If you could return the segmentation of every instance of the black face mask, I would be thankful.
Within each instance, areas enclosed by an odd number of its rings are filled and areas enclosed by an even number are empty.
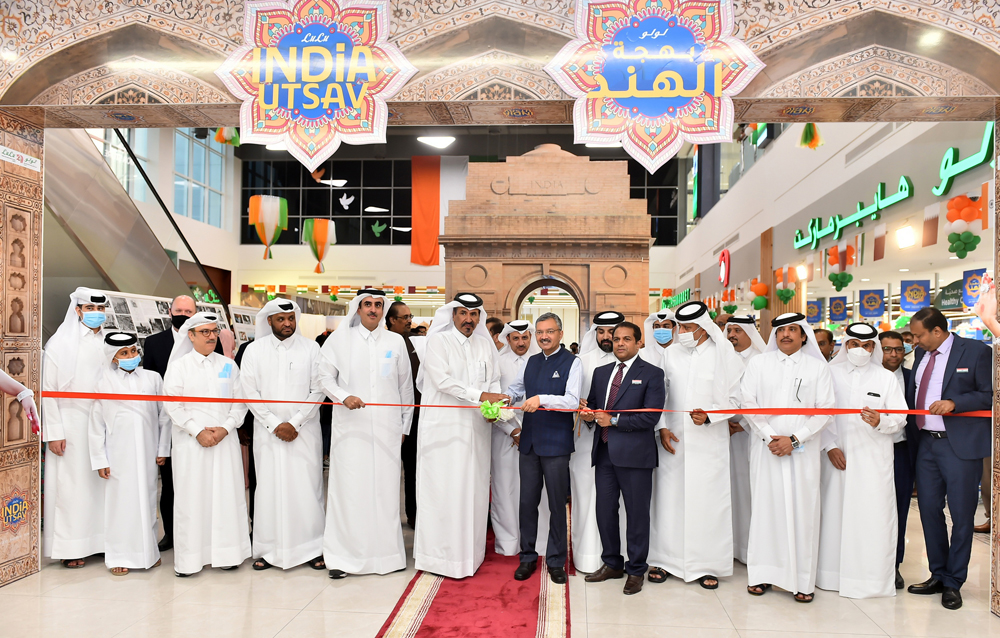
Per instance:
[[[171,321],[173,328],[179,330],[190,317],[183,315],[171,315]]]

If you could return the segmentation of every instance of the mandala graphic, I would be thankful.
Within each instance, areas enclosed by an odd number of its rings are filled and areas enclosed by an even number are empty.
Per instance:
[[[545,69],[564,91],[576,98],[574,109],[575,143],[619,144],[652,174],[679,151],[683,143],[719,143],[732,141],[733,111],[732,99],[765,67],[742,41],[733,38],[734,10],[731,0],[632,0],[628,2],[576,0],[575,40],[566,44]]]
[[[365,0],[340,4],[332,0],[301,0],[291,3],[268,0],[247,3],[244,21],[244,42],[216,72],[233,95],[243,101],[240,118],[242,143],[272,144],[283,141],[289,152],[312,172],[338,149],[342,141],[353,145],[385,143],[388,114],[386,100],[392,98],[416,72],[396,45],[389,44],[388,0]]]

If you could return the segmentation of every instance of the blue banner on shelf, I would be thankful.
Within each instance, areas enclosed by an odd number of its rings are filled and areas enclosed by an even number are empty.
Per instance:
[[[885,311],[885,303],[884,290],[862,290],[859,294],[860,304],[860,315],[865,318],[881,318]]]
[[[807,301],[807,322],[811,324],[820,323],[823,318],[823,300]]]
[[[925,307],[929,307],[931,303],[930,290],[930,280],[903,280],[901,284],[900,309],[904,312],[915,312]]]
[[[962,303],[967,308],[973,308],[978,298],[981,285],[987,269],[983,268],[963,272],[962,295]]]
[[[829,317],[831,322],[837,323],[847,321],[847,313],[846,296],[842,296],[840,297],[834,297],[830,298],[830,313]]]

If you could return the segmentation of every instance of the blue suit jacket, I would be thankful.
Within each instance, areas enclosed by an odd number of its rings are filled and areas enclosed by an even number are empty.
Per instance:
[[[635,413],[619,413],[618,425],[608,428],[608,450],[611,461],[615,466],[637,468],[655,468],[658,462],[655,427],[662,413],[655,412],[639,412]],[[666,396],[664,371],[659,367],[647,362],[637,355],[627,372],[620,388],[614,407],[623,410],[647,408],[664,409]],[[586,406],[600,410],[605,409],[610,380],[618,361],[596,368]],[[600,438],[600,428],[597,424],[592,449],[592,464],[596,464],[596,456]]]
[[[993,401],[992,372],[992,349],[979,341],[967,339],[954,335],[954,341],[946,365],[942,388],[941,399],[954,401],[956,413],[981,410],[991,410]],[[988,417],[960,417],[944,415],[943,419],[949,442],[957,457],[967,460],[980,459],[990,456],[992,441],[992,419]],[[916,409],[916,381],[919,365],[926,351],[918,347],[915,351],[914,363],[906,388],[906,401],[911,408]],[[917,441],[917,432],[915,418],[908,419],[907,430],[908,441]]]

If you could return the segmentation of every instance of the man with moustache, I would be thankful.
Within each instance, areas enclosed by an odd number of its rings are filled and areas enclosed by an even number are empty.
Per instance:
[[[416,502],[416,455],[418,432],[419,408],[421,396],[415,385],[415,380],[419,370],[420,360],[415,348],[410,339],[413,315],[407,305],[401,301],[394,301],[385,312],[386,327],[403,337],[411,368],[411,376],[413,380],[414,406],[410,431],[401,445],[401,453],[404,481],[404,492],[405,514],[408,526],[414,530],[417,511]]]
[[[833,333],[828,329],[814,329],[814,334],[818,345],[821,352],[828,362],[831,360],[835,346],[835,339]]]
[[[438,309],[427,337],[426,351],[422,360],[417,385],[427,402],[422,412],[421,434],[417,455],[417,498],[422,524],[415,532],[413,553],[417,569],[452,578],[462,578],[473,575],[484,560],[489,504],[489,479],[492,426],[478,410],[431,406],[476,407],[487,401],[493,403],[509,399],[500,390],[497,348],[481,320],[483,300],[473,293],[459,293],[454,300]]]
[[[574,450],[574,413],[556,411],[576,409],[580,403],[582,367],[579,359],[562,346],[562,322],[558,315],[546,313],[536,319],[535,330],[541,353],[531,356],[507,391],[513,402],[522,399],[523,425],[518,445],[520,454],[520,493],[519,522],[521,545],[520,564],[515,573],[515,580],[527,580],[536,569],[538,556],[535,550],[538,522],[538,510],[544,479],[549,511],[549,524],[546,561],[550,578],[556,584],[566,584],[567,536],[565,506],[569,492],[569,459]]]
[[[597,523],[595,478],[591,460],[586,453],[572,455],[570,461],[572,505],[571,512],[571,528],[574,566],[579,571],[589,573],[597,571],[601,566],[601,538]],[[588,397],[594,372],[597,368],[614,361],[612,339],[615,326],[625,321],[623,313],[612,311],[606,311],[596,314],[590,328],[581,339],[580,357],[582,369],[581,397]],[[594,424],[577,420],[575,449],[588,450],[592,448],[595,431]],[[585,398],[581,403],[581,407],[587,407]]]

